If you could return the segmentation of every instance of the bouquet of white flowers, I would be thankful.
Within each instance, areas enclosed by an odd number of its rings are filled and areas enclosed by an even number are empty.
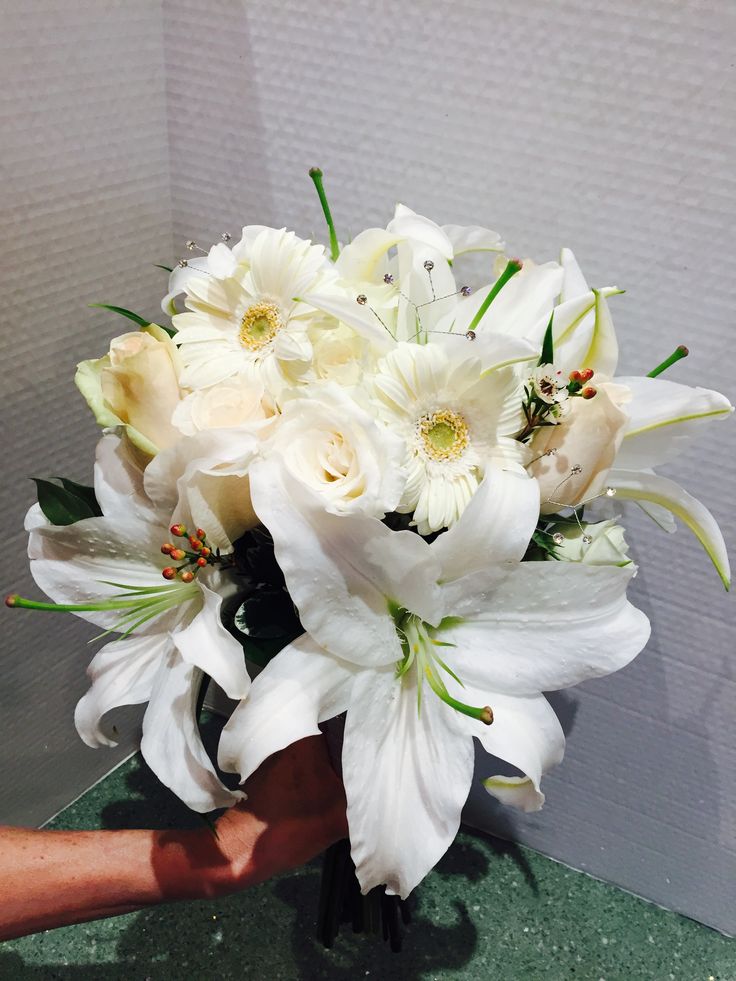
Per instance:
[[[360,891],[406,897],[443,855],[457,832],[474,771],[473,741],[517,770],[517,776],[486,775],[485,789],[504,803],[529,811],[542,807],[541,777],[564,756],[564,732],[543,693],[617,671],[647,644],[650,623],[625,597],[636,567],[628,556],[616,505],[633,500],[667,531],[678,517],[698,537],[727,587],[730,575],[723,538],[707,508],[653,468],[671,459],[706,422],[726,417],[733,409],[720,393],[663,380],[659,375],[688,351],[681,347],[644,377],[616,377],[618,347],[607,301],[621,290],[588,286],[571,251],[543,264],[507,257],[498,234],[483,227],[437,224],[399,204],[386,228],[368,228],[340,247],[318,170],[311,171],[329,227],[330,250],[281,229],[249,224],[235,243],[227,233],[208,252],[188,241],[188,254],[171,273],[163,308],[171,324],[157,325],[115,306],[140,328],[113,339],[107,355],[79,364],[76,382],[104,431],[96,450],[93,488],[69,480],[37,481],[38,500],[26,517],[32,574],[51,603],[8,596],[9,607],[71,611],[97,625],[108,640],[89,665],[90,689],[75,709],[78,732],[90,747],[115,744],[103,716],[118,705],[146,702],[141,750],[151,769],[191,808],[200,812],[231,806],[243,792],[226,788],[201,743],[198,720],[204,689],[211,679],[238,704],[219,738],[219,766],[246,779],[267,757],[345,714],[341,760],[352,856]],[[467,253],[482,253],[483,281],[474,289],[458,276]]]

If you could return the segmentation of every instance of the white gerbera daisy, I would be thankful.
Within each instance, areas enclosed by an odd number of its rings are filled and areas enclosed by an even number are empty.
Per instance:
[[[299,239],[292,231],[264,228],[255,238],[245,258],[231,263],[221,271],[225,274],[189,278],[186,283],[186,312],[173,317],[184,366],[182,385],[194,389],[207,388],[240,373],[249,381],[262,384],[268,392],[274,395],[305,371],[311,362],[312,348],[308,332],[316,323],[329,324],[324,315],[298,299],[312,290],[328,291],[337,277],[321,246]]]
[[[494,461],[513,468],[524,463],[527,449],[511,437],[521,429],[521,393],[518,375],[503,358],[498,358],[499,367],[488,369],[470,343],[458,337],[456,346],[450,347],[438,344],[420,345],[402,342],[379,363],[375,383],[385,424],[404,439],[406,450],[404,467],[408,477],[398,511],[413,514],[413,522],[423,536],[451,526],[458,520],[480,483],[489,462]],[[519,360],[516,349],[509,360]]]

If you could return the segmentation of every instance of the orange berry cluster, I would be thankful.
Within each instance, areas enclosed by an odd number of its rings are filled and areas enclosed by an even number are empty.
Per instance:
[[[195,533],[190,535],[186,527],[182,524],[173,524],[170,529],[171,534],[176,538],[187,539],[189,548],[183,548],[170,542],[164,543],[161,547],[161,553],[170,556],[172,560],[183,562],[179,567],[167,566],[162,571],[162,576],[169,581],[178,578],[185,583],[192,583],[199,569],[215,562],[216,558],[206,540],[206,534],[203,529],[197,528]]]
[[[582,398],[587,399],[593,398],[598,393],[595,387],[587,385],[594,375],[593,369],[586,368],[581,370],[573,370],[569,375],[569,381],[568,390],[571,396],[579,394]]]

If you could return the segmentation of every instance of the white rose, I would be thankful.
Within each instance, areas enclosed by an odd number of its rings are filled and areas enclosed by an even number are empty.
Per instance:
[[[620,447],[628,417],[621,406],[630,400],[631,392],[626,386],[610,383],[597,385],[597,394],[591,399],[573,398],[568,400],[568,411],[558,425],[543,427],[536,432],[529,445],[533,459],[527,471],[540,482],[541,514],[555,513],[563,507],[574,506],[591,499],[603,492],[607,476]]]
[[[583,523],[582,527],[574,523],[560,523],[550,526],[549,532],[564,539],[561,544],[555,542],[555,552],[558,559],[571,562],[580,562],[591,565],[610,565],[621,566],[629,564],[628,547],[624,537],[624,528],[613,519],[592,523]]]
[[[252,381],[234,378],[213,387],[194,391],[179,403],[173,414],[172,423],[183,434],[189,436],[205,430],[214,429],[234,428],[252,422],[262,421],[274,415],[275,409],[270,399],[266,396],[262,385]]]
[[[360,384],[368,354],[368,342],[343,323],[333,329],[313,331],[313,366],[316,377],[325,380],[331,380],[348,387]]]
[[[403,441],[376,422],[372,414],[363,409],[342,389],[332,382],[305,390],[305,397],[296,398],[285,403],[270,449],[279,454],[292,475],[322,498],[325,510],[336,515],[360,514],[380,517],[396,508],[403,492],[404,478],[401,465],[404,452]]]
[[[138,452],[138,460],[143,465],[159,451],[173,444],[180,436],[171,423],[172,414],[181,400],[179,381],[180,363],[176,347],[166,332],[160,327],[152,324],[141,330],[120,335],[111,341],[109,353],[100,359],[83,362],[78,366],[75,382],[95,414],[100,425],[111,427],[123,426],[127,436]]]

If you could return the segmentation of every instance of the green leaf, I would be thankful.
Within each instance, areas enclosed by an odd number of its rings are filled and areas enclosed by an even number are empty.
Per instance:
[[[44,515],[53,525],[62,526],[69,525],[86,518],[93,517],[97,514],[86,500],[64,487],[43,479],[31,478],[36,484],[39,505]]]
[[[173,268],[162,264],[154,263],[154,266],[161,269],[166,271],[169,273],[173,272]]]
[[[93,308],[101,308],[118,314],[132,321],[141,327],[145,327],[149,325],[150,321],[133,312],[118,306],[102,303],[92,303],[88,305]]]
[[[541,353],[538,365],[549,364],[553,364],[554,358],[554,347],[552,327],[553,327],[553,318],[554,314],[552,314],[546,329],[543,341]]]
[[[99,504],[93,487],[80,484],[70,479],[61,477],[55,477],[54,479],[60,481],[63,488],[82,500],[89,506],[95,516],[102,516],[102,511]]]

